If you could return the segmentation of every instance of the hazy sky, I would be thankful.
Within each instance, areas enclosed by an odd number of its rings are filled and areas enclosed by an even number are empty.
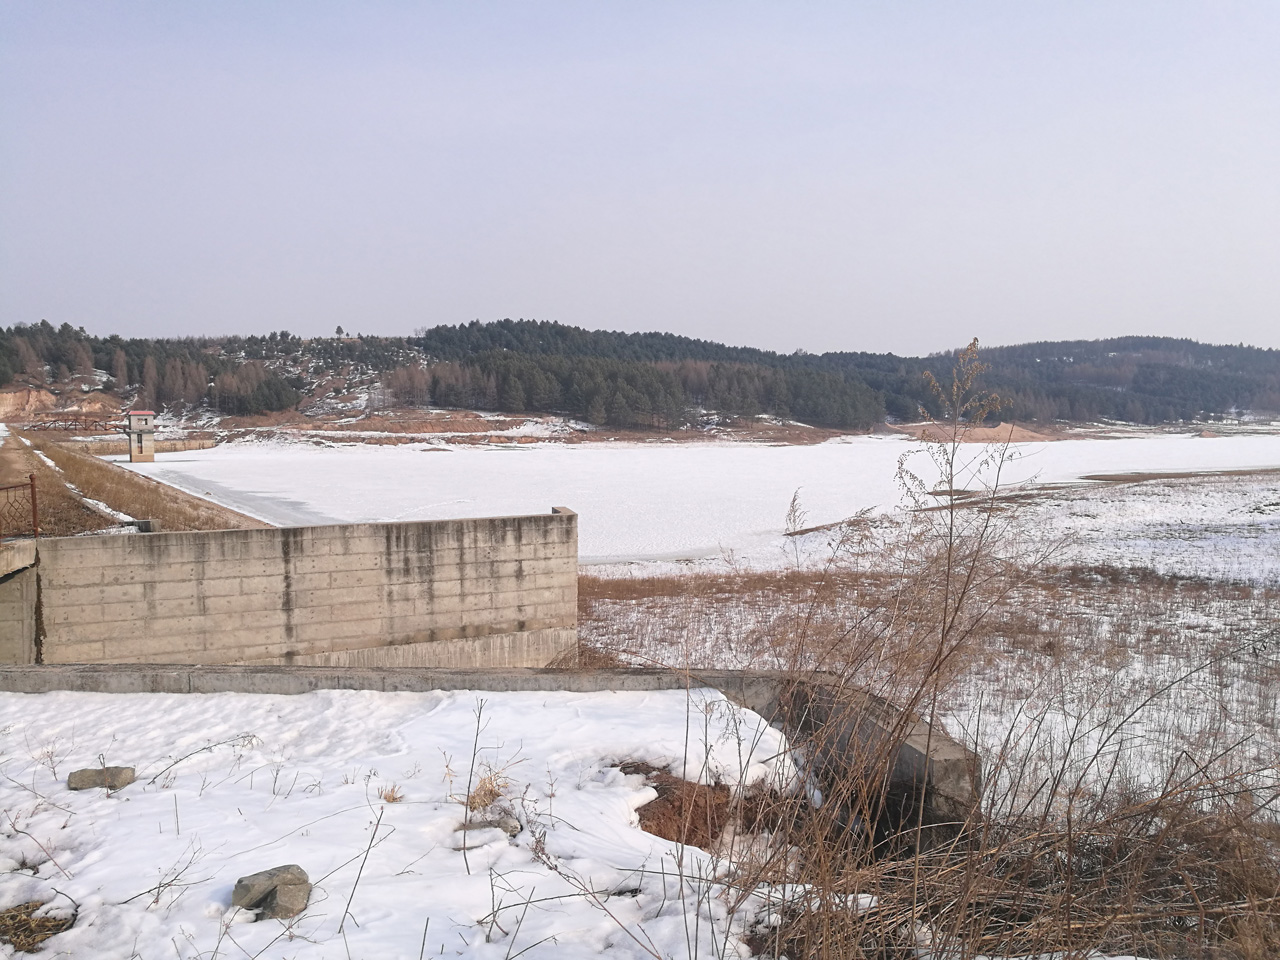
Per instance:
[[[98,333],[168,335],[266,331],[406,333],[419,326],[516,316],[622,330],[660,330],[782,350],[859,349],[921,354],[978,337],[989,343],[1147,333],[1280,347],[1280,4],[1213,2],[725,2],[249,2],[77,3],[4,1],[0,6],[0,322],[68,321]]]

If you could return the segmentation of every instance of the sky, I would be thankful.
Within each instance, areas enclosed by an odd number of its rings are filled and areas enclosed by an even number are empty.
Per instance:
[[[65,321],[94,333],[153,336],[268,332],[406,334],[421,326],[522,317],[614,330],[657,330],[784,351],[866,350],[921,354],[965,344],[1148,334],[1280,346],[1280,4],[1217,2],[753,2],[305,2],[131,3],[6,0],[0,7],[0,324]]]

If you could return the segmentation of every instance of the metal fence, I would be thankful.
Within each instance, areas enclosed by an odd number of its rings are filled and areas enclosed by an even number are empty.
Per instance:
[[[25,425],[22,429],[34,431],[59,431],[113,433],[122,432],[124,423],[80,417],[64,417],[62,418],[34,421]]]
[[[0,487],[0,536],[7,537],[39,536],[40,530],[35,475],[31,474],[26,483]]]

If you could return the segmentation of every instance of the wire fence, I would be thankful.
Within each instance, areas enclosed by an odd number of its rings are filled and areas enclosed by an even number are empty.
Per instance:
[[[40,533],[37,493],[34,474],[31,474],[25,483],[0,487],[0,537],[38,537]]]

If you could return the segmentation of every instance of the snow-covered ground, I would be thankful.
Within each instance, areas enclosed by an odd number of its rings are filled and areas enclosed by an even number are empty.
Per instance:
[[[783,533],[789,501],[797,489],[806,514],[804,525],[827,525],[863,509],[891,510],[903,500],[897,470],[900,457],[930,486],[938,476],[920,443],[900,437],[852,437],[804,447],[747,443],[541,443],[492,447],[461,447],[436,444],[320,448],[297,444],[229,443],[210,450],[160,456],[155,464],[131,464],[132,469],[272,523],[294,525],[342,522],[418,520],[544,512],[554,506],[569,506],[580,513],[580,555],[584,563],[732,558],[758,566],[777,566],[788,554]],[[1048,530],[1079,533],[1083,559],[1101,560],[1134,553],[1204,566],[1226,556],[1234,570],[1251,570],[1256,558],[1280,564],[1280,527],[1275,478],[1243,477],[1230,483],[1080,484],[1070,497],[1059,493],[1039,507]],[[1280,468],[1280,434],[1210,438],[1170,435],[1013,444],[1000,478],[1002,485],[1076,483],[1082,476],[1136,472],[1187,473]],[[961,475],[961,486],[975,487],[979,478]],[[978,456],[983,447],[965,446],[964,457]]]
[[[1274,585],[1280,583],[1280,472],[1150,480],[1139,483],[1099,484],[1061,490],[1028,505],[1025,517],[1028,525],[1052,537],[1069,539],[1058,560],[1148,568],[1163,574],[1203,576]]]
[[[50,900],[50,910],[68,914],[78,905],[76,925],[45,945],[42,955],[108,960],[233,957],[314,958],[451,956],[498,958],[644,957],[650,942],[661,956],[741,956],[736,935],[750,909],[730,917],[713,881],[711,857],[642,832],[634,811],[656,795],[640,776],[624,776],[615,766],[629,759],[645,760],[692,780],[738,784],[775,776],[792,779],[782,735],[713,691],[641,693],[389,693],[330,691],[297,696],[210,695],[0,694],[0,904]],[[307,911],[296,920],[248,922],[229,908],[236,878],[290,862],[302,865],[315,885]],[[494,809],[517,817],[522,829],[513,837],[494,827],[461,833],[469,784],[491,772],[507,785]],[[136,765],[138,780],[119,792],[67,790],[68,771],[102,765]]]

